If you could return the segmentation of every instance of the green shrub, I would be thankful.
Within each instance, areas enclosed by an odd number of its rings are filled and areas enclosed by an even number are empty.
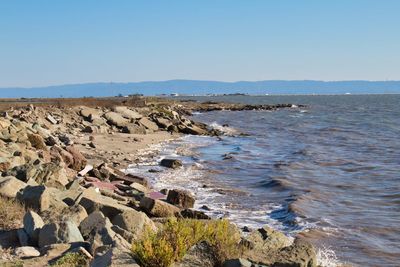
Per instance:
[[[64,267],[85,267],[89,265],[89,261],[88,260],[85,256],[80,253],[76,252],[70,252],[72,253],[67,253],[58,259],[55,263],[51,264],[51,266]]]
[[[242,248],[239,244],[240,239],[240,235],[236,228],[226,220],[220,220],[204,221],[188,219],[170,219],[165,224],[158,232],[154,232],[146,230],[143,238],[132,245],[132,251],[134,255],[143,267],[168,267],[174,262],[179,261],[193,245],[201,241],[207,241],[213,247],[220,265],[226,259],[240,256],[242,252]]]
[[[17,201],[2,197],[0,197],[0,230],[9,230],[18,228],[21,226],[23,215],[24,217],[25,211],[23,205],[18,202]]]

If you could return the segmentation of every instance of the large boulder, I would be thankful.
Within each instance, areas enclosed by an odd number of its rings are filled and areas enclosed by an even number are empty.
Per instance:
[[[186,209],[192,208],[194,207],[195,199],[190,192],[184,190],[174,189],[168,191],[167,201],[172,204],[180,207]]]
[[[35,186],[31,186],[29,185],[21,191],[17,193],[17,199],[27,207],[40,212],[45,211],[51,209],[54,211],[60,211],[68,206],[63,202],[59,198],[57,195],[58,191],[54,188],[48,188],[42,185]]]
[[[59,146],[57,145],[53,145],[50,150],[50,154],[52,162],[58,163],[58,164],[62,162],[68,167],[72,167],[74,163],[74,156],[70,153]]]
[[[83,193],[79,202],[80,205],[84,207],[89,214],[96,210],[103,212],[106,217],[111,218],[124,211],[128,210],[132,210],[132,208],[126,206],[118,203],[117,201],[112,198],[104,196],[96,192],[96,190],[92,188],[87,188]]]
[[[114,111],[120,114],[124,117],[128,119],[132,119],[134,120],[141,119],[143,116],[137,112],[130,109],[124,106],[115,106],[117,107],[113,107],[113,111]]]
[[[72,169],[79,171],[83,169],[86,165],[87,164],[87,160],[77,148],[73,146],[68,146],[67,145],[66,150],[72,155],[73,159]]]
[[[107,120],[107,122],[111,125],[117,126],[118,127],[122,127],[127,126],[130,122],[131,121],[125,118],[120,114],[115,112],[108,112],[104,114],[104,116]]]
[[[190,126],[180,126],[182,125],[178,126],[180,132],[187,134],[196,135],[206,135],[208,134],[207,130],[206,130],[194,125]]]
[[[83,107],[80,111],[80,115],[84,117],[85,119],[90,120],[94,117],[99,117],[100,115],[100,111],[96,109],[87,107]]]
[[[64,168],[54,163],[34,164],[29,163],[23,165],[17,166],[2,174],[14,176],[20,180],[26,182],[33,179],[36,183],[58,188],[63,189],[65,185],[69,182],[66,172]]]
[[[182,167],[182,161],[177,159],[162,159],[160,163],[160,165],[164,167],[176,169],[177,168]]]
[[[296,238],[294,242],[291,246],[283,248],[280,252],[275,255],[272,266],[275,267],[287,266],[290,267],[317,267],[317,262],[316,253],[314,247],[308,242],[302,239]]]
[[[30,240],[30,243],[35,245],[38,243],[38,239],[40,230],[44,225],[44,223],[42,219],[38,214],[33,211],[29,211],[24,215],[23,222],[23,227],[28,236]]]
[[[50,223],[43,226],[39,233],[39,237],[38,242],[39,247],[42,247],[53,244],[63,243],[84,242],[83,238],[78,228],[75,223],[69,220],[58,223]]]
[[[118,214],[112,219],[112,223],[132,233],[134,237],[132,238],[136,239],[141,237],[145,229],[154,230],[154,231],[157,229],[155,225],[152,220],[150,220],[146,214],[142,212],[140,212],[133,210],[129,210],[125,211],[121,212],[123,213]]]
[[[134,124],[131,124],[124,127],[123,127],[122,131],[123,133],[136,134],[146,134],[146,128],[143,126],[138,125]]]
[[[146,128],[152,131],[157,131],[158,129],[158,125],[152,121],[151,122],[148,118],[144,117],[142,118],[141,118],[138,122]]]
[[[0,196],[11,198],[15,198],[18,192],[27,186],[27,184],[21,181],[14,177],[10,176],[6,177],[0,177]]]
[[[146,196],[141,199],[139,207],[147,213],[155,217],[170,217],[174,216],[181,211],[180,210],[179,208],[164,201],[157,199],[156,199],[151,198]]]

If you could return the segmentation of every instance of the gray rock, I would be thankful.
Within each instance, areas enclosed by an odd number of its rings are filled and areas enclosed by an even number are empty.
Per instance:
[[[23,220],[23,226],[25,231],[29,237],[31,245],[32,244],[37,244],[40,230],[44,225],[44,223],[42,219],[38,214],[33,211],[29,211],[25,213]]]
[[[157,131],[159,128],[156,123],[155,123],[151,121],[147,118],[143,117],[144,118],[141,118],[138,122],[146,128],[153,131]]]
[[[213,267],[217,265],[218,260],[216,255],[211,245],[204,241],[197,244],[190,248],[186,254],[182,259],[180,262],[174,264],[173,267]]]
[[[317,262],[316,253],[314,247],[308,242],[297,237],[292,245],[281,250],[274,258],[272,266],[275,267],[317,267]]]
[[[118,214],[112,219],[112,223],[132,233],[133,234],[133,238],[140,238],[146,228],[151,230],[156,231],[156,227],[152,220],[148,218],[148,217],[145,213],[136,211],[134,210],[129,210],[125,211],[121,212],[123,213]]]
[[[30,208],[36,211],[40,212],[45,211],[50,209],[54,211],[60,211],[63,209],[69,207],[65,203],[61,201],[57,195],[61,193],[57,189],[53,188],[48,188],[42,185],[34,186],[29,185],[21,191],[17,193],[17,199],[25,205],[25,207]]]
[[[0,177],[0,195],[4,197],[11,198],[15,198],[18,192],[27,186],[27,184],[21,181],[14,177],[10,176],[6,177]]]
[[[170,168],[176,169],[177,168],[182,167],[182,161],[175,159],[162,159],[160,163],[160,165],[165,167]]]
[[[91,262],[90,266],[93,267],[140,267],[133,258],[131,254],[127,252],[122,252],[120,251],[116,248],[110,248],[104,253],[95,257],[93,261]]]
[[[192,196],[190,192],[184,190],[174,189],[173,190],[169,190],[167,198],[167,201],[170,203],[186,209],[195,207],[194,206],[195,200],[193,196]]]
[[[106,218],[102,212],[98,211],[94,211],[86,218],[80,223],[79,227],[82,234],[85,237],[89,236],[89,235],[92,231],[96,231],[106,226]]]
[[[204,213],[205,212],[189,209],[185,209],[181,211],[180,214],[183,218],[198,219],[208,220],[211,219],[209,216]]]
[[[146,129],[142,126],[140,126],[135,124],[132,124],[125,126],[122,130],[123,133],[136,134],[146,134]]]
[[[130,122],[128,119],[124,118],[121,114],[114,112],[108,112],[104,114],[104,116],[107,120],[107,122],[111,125],[117,126],[118,127],[122,127],[127,126]]]
[[[23,247],[19,247],[14,250],[14,253],[17,257],[22,258],[29,258],[36,257],[40,256],[40,252],[35,247],[27,246],[21,246]]]
[[[249,261],[245,259],[240,258],[238,259],[233,259],[227,260],[223,263],[222,267],[266,267],[268,266],[256,264],[252,263]]]
[[[164,201],[156,199],[154,199],[144,196],[141,200],[139,205],[141,209],[143,209],[146,213],[150,214],[155,217],[170,217],[174,216],[181,211],[180,210],[179,208]]]
[[[89,214],[96,210],[100,210],[107,217],[111,219],[118,214],[126,210],[132,210],[132,208],[126,206],[118,203],[115,199],[109,197],[103,196],[98,193],[92,188],[87,188],[83,193],[79,202],[79,204],[85,208],[88,214]]]
[[[113,111],[114,111],[120,114],[124,117],[128,119],[132,119],[134,120],[141,119],[143,116],[137,112],[132,110],[131,110],[125,106],[115,106],[117,107],[113,107]]]
[[[50,223],[43,226],[39,233],[39,242],[38,240],[39,247],[43,247],[48,245],[62,243],[83,242],[84,240],[78,228],[75,223],[69,220],[58,223]]]
[[[22,228],[21,228],[17,230],[17,234],[19,242],[20,245],[23,246],[28,246],[30,242],[29,241],[29,237],[25,230]]]

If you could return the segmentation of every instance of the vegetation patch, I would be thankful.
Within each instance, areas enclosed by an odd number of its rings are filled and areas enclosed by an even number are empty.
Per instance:
[[[50,266],[65,267],[84,267],[89,266],[89,260],[85,256],[80,253],[76,252],[70,252],[72,253],[67,253],[60,258],[54,263]]]
[[[18,202],[17,201],[2,197],[0,197],[0,230],[10,230],[18,228],[21,226],[23,215],[24,217],[25,211],[23,205]]]
[[[171,265],[172,263],[180,260],[192,246],[202,241],[207,241],[213,248],[220,265],[227,259],[240,257],[243,251],[243,247],[239,244],[240,240],[240,235],[236,228],[226,220],[220,220],[204,221],[189,219],[169,219],[162,228],[157,232],[146,230],[142,239],[133,243],[132,248],[133,255],[140,263],[144,267],[166,267]]]

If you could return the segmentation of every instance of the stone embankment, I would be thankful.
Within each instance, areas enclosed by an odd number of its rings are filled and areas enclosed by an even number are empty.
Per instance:
[[[0,226],[0,265],[14,263],[18,266],[48,266],[69,253],[77,253],[86,259],[86,263],[91,266],[140,266],[131,244],[141,239],[146,231],[158,232],[167,218],[188,218],[198,220],[211,220],[206,214],[193,209],[195,198],[190,192],[174,189],[156,192],[144,178],[126,174],[119,169],[121,161],[130,155],[134,158],[135,150],[145,143],[159,142],[180,134],[217,135],[222,134],[202,123],[195,122],[186,116],[195,110],[217,110],[218,104],[205,104],[202,109],[198,104],[177,103],[157,105],[153,103],[140,108],[117,106],[111,108],[78,106],[57,108],[28,106],[9,110],[0,117],[0,201],[10,203],[9,207],[0,206]],[[283,234],[266,226],[242,236],[240,242],[245,248],[241,254],[224,262],[222,266],[317,266],[314,248],[302,239],[291,240]],[[196,251],[205,242],[194,245],[175,266],[216,266],[218,261],[203,261],[213,253],[212,249]],[[172,160],[165,160],[159,164],[167,168],[181,168],[182,162]],[[237,110],[252,109],[248,106],[220,105],[221,109]],[[18,204],[26,211],[19,216],[11,216]],[[275,106],[271,109],[290,106]],[[135,160],[128,159],[127,164]],[[253,108],[264,109],[259,106]]]

